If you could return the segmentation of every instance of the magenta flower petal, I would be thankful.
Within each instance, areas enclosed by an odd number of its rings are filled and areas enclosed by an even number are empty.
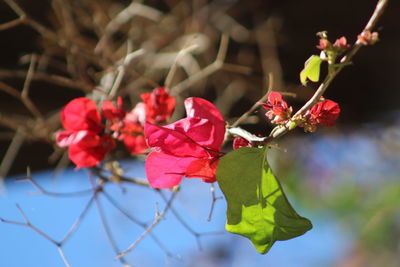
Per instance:
[[[219,151],[222,143],[224,139],[225,131],[225,123],[222,116],[218,110],[213,104],[206,100],[201,98],[191,97],[193,98],[187,98],[184,102],[187,114],[187,119],[190,119],[190,127],[188,124],[186,127],[186,133],[190,138],[194,140],[199,144],[203,146],[207,147],[213,150]],[[197,120],[192,120],[193,118],[198,120],[194,123]],[[181,122],[182,120],[178,122],[177,123]]]
[[[145,129],[145,135],[147,138],[148,145],[158,151],[182,157],[188,156],[201,157],[207,157],[208,153],[200,146],[193,140],[191,139],[183,133],[166,127],[157,126],[146,122]]]
[[[171,188],[178,185],[181,181],[189,165],[194,161],[199,159],[192,157],[178,157],[163,153],[153,152],[148,155],[145,165],[146,170],[147,178],[150,184],[154,188]]]
[[[190,98],[185,101],[187,117],[167,126],[157,126],[150,123],[146,123],[145,128],[145,134],[149,147],[153,148],[155,152],[150,153],[146,161],[146,169],[147,177],[151,186],[157,188],[170,188],[179,184],[184,176],[188,178],[200,178],[207,182],[216,182],[215,174],[219,158],[221,155],[220,151],[225,132],[225,124],[219,111],[209,102],[200,98]]]

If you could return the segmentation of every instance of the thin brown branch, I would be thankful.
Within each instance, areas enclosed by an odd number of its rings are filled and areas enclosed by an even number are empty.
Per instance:
[[[105,198],[118,210],[131,221],[140,226],[145,228],[148,225],[145,223],[140,221],[132,216],[119,205],[106,191],[103,191],[102,193]]]
[[[27,176],[22,178],[17,179],[17,181],[27,181],[33,185],[34,187],[38,189],[39,193],[50,196],[57,197],[74,197],[86,195],[90,194],[92,191],[92,189],[83,190],[79,191],[65,193],[59,192],[55,192],[49,191],[44,188],[32,178],[30,171],[30,169],[28,166],[27,171]]]
[[[219,70],[223,67],[228,47],[229,40],[229,36],[225,34],[223,34],[221,38],[220,44],[216,59],[215,61],[206,67],[202,70],[189,77],[172,88],[171,91],[173,94],[178,95],[191,86],[201,80],[202,80],[207,77]]]
[[[105,231],[107,237],[111,246],[114,251],[115,254],[118,255],[120,254],[120,251],[113,236],[109,225],[103,208],[97,195],[95,196],[95,200],[100,219],[101,222]],[[124,266],[128,267],[130,266],[122,256],[120,257],[118,257],[118,259]]]
[[[15,19],[11,21],[1,24],[0,25],[0,31],[6,30],[14,27],[25,23],[25,19],[24,17],[20,17],[20,18]]]
[[[222,232],[208,232],[200,233],[196,231],[192,228],[189,225],[180,215],[172,206],[170,209],[172,213],[175,217],[181,224],[185,229],[195,237],[197,245],[200,251],[201,250],[202,250],[201,240],[199,239],[203,236],[210,235],[216,235],[224,233]],[[166,197],[163,193],[162,191],[157,191],[166,203],[168,201]]]
[[[0,221],[4,223],[22,226],[29,228],[57,247],[58,251],[58,252],[64,263],[67,267],[71,266],[68,261],[62,248],[63,244],[63,242],[58,242],[32,224],[21,207],[17,204],[17,208],[20,212],[23,218],[24,218],[24,222],[21,222],[9,220],[4,219],[0,217]]]
[[[149,226],[147,224],[142,222],[135,218],[122,208],[118,202],[114,199],[105,191],[103,189],[102,194],[118,211],[119,211],[131,221],[145,229]],[[151,232],[150,231],[150,236],[153,240],[168,257],[177,258],[178,260],[178,257],[177,257],[170,252],[161,242],[156,236],[156,235]]]
[[[3,183],[4,179],[7,175],[25,139],[26,134],[23,130],[19,128],[15,133],[15,134],[1,162],[0,167],[0,188]]]
[[[41,73],[34,73],[32,79],[33,80],[43,81],[57,85],[69,88],[83,90],[87,92],[91,92],[94,88],[94,86],[88,84],[83,82],[73,80],[63,76],[53,74]],[[16,71],[4,69],[0,69],[0,78],[7,78],[9,77],[14,78],[25,78],[28,72],[24,71]],[[17,97],[15,93],[13,93],[13,96]],[[3,88],[0,88],[1,90],[7,90]]]
[[[118,255],[117,258],[120,258],[124,256],[137,246],[140,242],[144,238],[154,229],[165,216],[167,212],[171,209],[172,205],[172,203],[178,191],[177,190],[173,190],[173,191],[170,198],[166,204],[166,205],[161,213],[161,214],[156,213],[156,215],[152,223],[129,247]]]
[[[91,197],[85,206],[83,210],[69,230],[64,236],[60,242],[62,245],[69,240],[69,239],[76,231],[86,216],[89,210],[92,205],[96,195],[97,195],[98,191],[95,191],[94,195]]]
[[[36,55],[32,55],[31,58],[29,67],[23,87],[21,94],[21,100],[26,107],[35,117],[43,122],[44,118],[44,116],[43,115],[29,97],[29,91],[31,82],[35,71],[34,71],[37,59]]]
[[[101,37],[94,50],[96,54],[97,54],[103,51],[109,41],[111,36],[120,29],[120,27],[127,23],[131,20],[137,15],[139,15],[155,21],[159,20],[162,14],[161,12],[151,7],[132,1],[132,3],[124,9],[119,12],[107,25]]]
[[[264,102],[268,99],[268,95],[271,90],[272,90],[274,82],[273,77],[273,76],[270,72],[268,75],[269,79],[268,77],[269,84],[267,92],[247,111],[238,118],[230,127],[236,127],[246,120],[248,116],[249,116]]]
[[[210,210],[209,215],[207,221],[211,221],[212,219],[213,212],[215,207],[215,204],[217,200],[222,199],[222,197],[217,197],[215,191],[215,186],[214,184],[215,183],[211,184],[210,191],[211,191],[212,201]]]
[[[259,50],[261,55],[261,61],[262,69],[265,77],[264,81],[268,83],[264,87],[264,88],[271,87],[270,77],[274,77],[274,81],[273,85],[276,90],[282,90],[283,88],[282,69],[277,50],[276,43],[275,33],[276,23],[275,24],[276,19],[270,17],[266,22],[261,25],[256,31],[256,37],[258,45]]]
[[[139,185],[147,187],[150,187],[150,185],[147,179],[135,178],[131,177],[127,177],[120,175],[116,173],[112,173],[112,177],[109,177],[101,173],[102,171],[102,169],[98,168],[92,168],[93,173],[97,176],[104,180],[109,181],[114,181],[116,180],[120,182],[125,182]]]
[[[193,40],[192,39],[194,38],[189,38],[189,40],[187,40],[187,44],[185,44],[183,48],[178,52],[172,65],[167,75],[165,80],[164,85],[166,88],[170,88],[172,83],[172,81],[177,70],[179,61],[185,56],[185,54],[189,53],[193,50],[197,48],[197,45],[195,44],[189,45],[191,44]]]

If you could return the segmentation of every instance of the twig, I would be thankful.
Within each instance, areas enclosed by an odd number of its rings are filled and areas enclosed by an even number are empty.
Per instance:
[[[238,126],[240,124],[245,120],[246,120],[248,116],[256,110],[261,104],[267,100],[269,92],[272,90],[274,82],[273,78],[272,73],[270,73],[268,74],[269,80],[268,78],[269,84],[268,89],[266,93],[247,111],[242,115],[231,125],[229,126],[233,128]]]
[[[129,247],[118,255],[117,258],[121,258],[122,257],[132,250],[132,249],[136,247],[138,243],[156,227],[160,221],[164,218],[166,214],[171,208],[172,203],[178,191],[174,190],[164,209],[161,214],[156,214],[155,218],[152,223]]]
[[[267,86],[272,89],[276,88],[279,90],[283,90],[282,72],[282,68],[279,59],[277,51],[275,34],[274,30],[274,18],[270,18],[256,30],[256,37],[259,49],[261,56],[261,63],[263,72],[265,77],[264,81],[268,83],[264,87],[265,89]],[[272,76],[274,79],[274,84],[270,80]]]
[[[223,67],[228,47],[229,40],[229,36],[227,34],[223,34],[221,38],[221,40],[219,48],[216,59],[215,61],[206,67],[202,70],[196,73],[185,80],[181,82],[172,88],[171,91],[173,94],[178,95],[191,86],[197,82],[203,79],[217,71]]]
[[[94,174],[104,180],[108,181],[112,181],[116,179],[122,182],[125,182],[139,185],[147,187],[151,188],[150,187],[150,185],[147,179],[142,179],[138,178],[128,177],[123,176],[116,173],[112,173],[112,177],[113,176],[116,178],[106,176],[101,173],[102,169],[94,167],[90,169],[94,172]]]
[[[95,87],[86,83],[72,80],[63,76],[53,74],[39,73],[34,73],[32,77],[32,80],[36,80],[48,82],[56,85],[63,86],[69,88],[82,90],[82,89],[88,92],[92,91]],[[11,77],[22,78],[26,77],[27,73],[26,71],[15,71],[3,69],[0,69],[0,77]],[[14,92],[13,96],[17,97]]]
[[[215,188],[215,184],[213,183],[210,188],[211,193],[212,197],[212,202],[209,214],[207,221],[211,221],[213,212],[215,207],[215,204],[217,200],[222,199],[222,197],[216,197]]]
[[[4,179],[7,175],[25,139],[26,133],[20,128],[18,128],[1,162],[0,167],[0,188],[4,187],[3,186]]]
[[[43,36],[50,39],[57,41],[57,39],[58,39],[56,34],[39,23],[33,20],[29,17],[27,15],[23,9],[13,0],[4,0],[14,12],[18,15],[23,19],[25,23],[30,25]]]
[[[171,211],[172,213],[175,217],[181,224],[185,229],[195,237],[197,245],[200,251],[201,249],[202,251],[202,246],[201,244],[200,237],[208,235],[215,235],[222,234],[222,232],[211,232],[199,233],[191,228],[188,224],[173,207],[171,207]],[[162,192],[163,191],[158,191],[158,192],[165,202],[167,202],[167,198],[165,196]]]
[[[60,247],[58,247],[58,251],[60,255],[60,256],[62,259],[66,267],[71,267],[71,266],[68,261],[62,248]]]
[[[25,23],[25,19],[24,17],[20,17],[20,18],[15,19],[11,21],[1,24],[0,25],[0,31],[6,30],[19,25]]]
[[[315,104],[319,101],[321,97],[334,79],[348,63],[350,63],[352,58],[358,51],[362,46],[361,42],[357,40],[351,50],[340,60],[341,64],[336,68],[333,69],[331,73],[328,74],[323,83],[321,83],[317,90],[314,94],[309,100],[303,107],[299,109],[293,117],[303,115]],[[363,31],[371,31],[375,26],[379,18],[382,14],[386,6],[387,6],[388,0],[379,0],[375,9],[373,13]],[[293,121],[289,121],[286,125],[280,126],[272,130],[270,137],[273,139],[277,138],[285,134],[290,130],[290,126]]]
[[[119,205],[116,200],[111,197],[107,192],[103,190],[102,193],[105,198],[119,211],[131,221],[145,229],[149,226],[145,223],[141,222],[137,219],[135,218],[131,215]],[[168,257],[179,259],[178,257],[174,255],[166,248],[164,244],[162,244],[160,240],[156,237],[156,235],[151,232],[149,234],[150,236],[153,240]]]
[[[57,197],[74,197],[78,196],[87,195],[91,193],[92,191],[92,189],[83,190],[79,191],[65,193],[57,192],[52,192],[45,189],[39,184],[31,177],[30,169],[28,166],[27,171],[27,176],[22,178],[17,179],[17,181],[26,181],[30,182],[33,186],[39,190],[39,192],[45,195]]]
[[[155,9],[145,5],[132,1],[132,3],[127,7],[120,12],[108,23],[103,34],[101,38],[97,44],[94,50],[96,54],[101,52],[107,44],[111,36],[116,32],[117,32],[120,27],[130,21],[135,15],[140,15],[154,21],[158,21],[163,13]]]
[[[70,229],[65,235],[60,242],[60,244],[64,244],[76,231],[81,223],[84,219],[93,203],[93,201],[96,195],[97,195],[97,190],[91,198],[90,198],[85,207],[74,223],[71,227]]]
[[[24,219],[24,222],[20,222],[16,221],[8,220],[1,218],[0,217],[0,221],[4,223],[22,226],[27,227],[31,229],[38,234],[51,243],[55,245],[58,249],[58,251],[64,263],[67,267],[71,267],[63,251],[62,247],[63,243],[59,242],[58,242],[32,224],[20,206],[17,203],[17,208],[21,214]]]
[[[142,49],[140,49],[133,52],[131,52],[131,48],[129,44],[128,46],[128,50],[123,62],[117,69],[118,73],[112,88],[111,89],[109,94],[109,98],[112,99],[115,97],[123,79],[126,73],[126,71],[129,66],[134,59],[144,54],[146,52]]]
[[[178,64],[181,59],[185,54],[189,53],[193,50],[197,48],[197,45],[187,45],[191,43],[191,39],[190,41],[189,39],[182,49],[178,52],[172,65],[168,73],[164,84],[166,88],[170,88],[171,86],[171,84],[175,74],[178,67]]]
[[[119,205],[106,191],[104,191],[102,192],[104,197],[118,210],[130,220],[136,224],[142,227],[147,227],[147,224],[143,222],[140,221],[132,216]]]
[[[106,235],[116,255],[120,255],[120,251],[113,236],[109,225],[105,215],[104,210],[102,206],[98,197],[96,195],[95,199],[97,208],[99,214],[100,220],[106,233]],[[131,266],[127,264],[126,260],[122,257],[118,257],[119,261],[125,266],[128,267]]]
[[[29,98],[29,91],[31,82],[35,71],[34,71],[37,59],[37,56],[33,54],[31,57],[29,68],[26,77],[21,94],[21,100],[26,107],[30,110],[33,115],[42,122],[43,122],[44,118],[43,114],[38,109]]]

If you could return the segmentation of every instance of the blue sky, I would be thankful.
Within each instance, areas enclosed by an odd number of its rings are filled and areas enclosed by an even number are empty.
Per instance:
[[[217,200],[211,223],[207,221],[211,203],[210,186],[196,179],[185,180],[174,204],[174,208],[181,217],[194,230],[199,233],[210,232],[218,232],[222,234],[199,237],[203,249],[199,250],[195,237],[169,212],[164,220],[152,231],[174,257],[170,257],[148,236],[125,258],[133,266],[225,266],[230,267],[253,266],[294,266],[298,267],[329,266],[344,254],[350,243],[347,237],[328,215],[312,214],[302,210],[300,214],[309,218],[313,221],[314,228],[303,236],[285,242],[276,242],[268,254],[264,255],[258,254],[249,241],[243,237],[227,233],[224,229],[226,207],[224,200]],[[16,182],[14,178],[6,181],[6,193],[1,196],[0,207],[0,217],[11,220],[23,221],[16,207],[17,202],[27,215],[33,224],[55,239],[60,240],[72,225],[90,199],[90,195],[77,197],[55,197],[33,194],[36,189],[27,182]],[[31,267],[56,266],[64,266],[55,246],[30,229],[24,227],[0,223],[0,266],[15,267],[26,266]],[[115,255],[105,234],[95,205],[93,205],[75,234],[65,243],[64,250],[67,257],[72,266],[94,266],[99,267],[122,266],[114,259]],[[156,208],[162,210],[166,203],[152,190],[132,185],[109,185],[105,187],[109,195],[116,199],[129,214],[144,222],[150,222],[154,219]],[[41,185],[50,191],[61,192],[70,192],[90,188],[89,179],[85,170],[76,171],[68,168],[57,178],[52,178],[51,172],[39,172],[32,175]],[[100,197],[112,232],[120,249],[126,248],[143,232],[143,228],[133,223],[111,205],[104,197]],[[125,162],[124,166],[130,176],[145,177],[142,163]],[[218,188],[217,194],[222,195]]]

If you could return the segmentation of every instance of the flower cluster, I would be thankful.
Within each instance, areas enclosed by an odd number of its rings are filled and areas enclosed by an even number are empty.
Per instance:
[[[266,116],[270,119],[272,123],[277,124],[284,124],[291,117],[292,109],[283,99],[281,94],[277,92],[271,92],[268,96],[268,98],[267,103],[261,103],[262,107],[267,111]]]
[[[372,45],[379,41],[378,33],[376,32],[367,31],[363,31],[362,33],[357,36],[357,39],[361,44],[365,46],[368,45]]]
[[[318,34],[320,38],[319,43],[316,47],[322,51],[328,54],[329,54],[333,53],[337,55],[342,54],[342,53],[350,48],[350,46],[347,41],[346,37],[343,36],[335,40],[336,41],[332,44],[328,39],[327,34],[326,32],[322,32]]]
[[[77,98],[69,102],[63,109],[61,113],[61,119],[62,125],[65,130],[56,133],[57,144],[61,147],[68,147],[69,158],[78,168],[95,166],[103,160],[107,154],[115,148],[117,140],[123,141],[126,147],[131,154],[140,154],[145,152],[148,148],[144,135],[144,126],[146,121],[153,122],[159,124],[165,123],[174,110],[175,104],[175,99],[168,93],[167,89],[161,87],[155,89],[150,93],[146,93],[141,95],[143,102],[138,103],[132,111],[126,112],[123,108],[122,98],[118,98],[116,106],[111,101],[107,100],[102,103],[101,112],[97,110],[96,102],[85,97]],[[105,119],[104,125],[103,118]]]
[[[326,99],[321,98],[321,101],[313,106],[310,110],[307,111],[305,115],[296,117],[297,118],[291,118],[292,109],[283,99],[281,94],[277,92],[271,92],[268,97],[267,103],[263,103],[262,107],[267,111],[266,116],[270,119],[272,123],[277,124],[286,124],[291,120],[295,121],[298,126],[303,127],[305,131],[312,132],[316,130],[318,125],[325,126],[334,126],[337,119],[340,113],[340,109],[338,104],[333,101]]]
[[[200,178],[206,182],[216,182],[215,174],[219,159],[223,154],[221,151],[221,146],[223,142],[225,133],[225,124],[221,115],[215,106],[206,100],[194,97],[186,99],[184,103],[187,113],[187,117],[176,122],[165,126],[160,126],[150,123],[146,123],[145,130],[145,136],[149,146],[155,150],[148,155],[145,165],[146,169],[147,178],[151,186],[155,188],[171,188],[178,185],[184,177],[189,178]]]
[[[321,102],[316,104],[309,110],[308,110],[304,116],[304,120],[299,126],[304,128],[305,131],[312,132],[316,130],[318,125],[325,126],[334,126],[337,119],[340,113],[340,109],[339,105],[335,102],[327,99],[321,99]]]

